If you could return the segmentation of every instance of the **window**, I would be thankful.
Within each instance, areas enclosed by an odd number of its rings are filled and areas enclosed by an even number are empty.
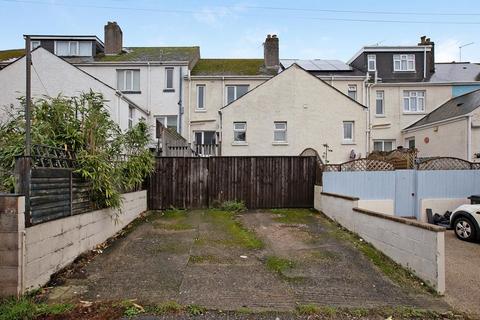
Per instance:
[[[92,56],[92,42],[88,41],[55,41],[55,54],[59,56]]]
[[[287,140],[287,122],[274,122],[274,142],[286,142]]]
[[[343,140],[346,142],[353,142],[354,130],[354,122],[352,121],[344,121],[343,124]]]
[[[411,138],[406,138],[405,141],[408,148],[409,149],[414,149],[415,147],[415,137],[409,137]]]
[[[140,90],[140,70],[123,69],[121,70],[117,70],[117,89],[121,91],[130,92],[139,92]]]
[[[226,104],[228,104],[236,100],[248,92],[249,86],[247,85],[233,85],[231,86],[227,86],[226,89],[226,97],[227,99]]]
[[[354,100],[358,99],[357,98],[357,86],[355,85],[348,85],[348,96]]]
[[[424,112],[425,110],[425,91],[404,91],[403,95],[404,107],[404,112],[413,112],[411,113],[420,112]]]
[[[133,127],[134,123],[135,113],[135,108],[133,106],[129,106],[129,110],[128,123],[128,127],[129,129]]]
[[[195,144],[200,145],[204,144],[209,145],[216,144],[216,132],[214,131],[196,131],[195,134]]]
[[[41,45],[41,42],[38,40],[32,40],[31,43],[31,48],[32,50],[35,49]]]
[[[169,128],[174,128],[178,133],[178,120],[177,122],[178,116],[176,115],[167,115],[163,116],[155,116],[158,122],[160,122],[164,127]]]
[[[205,89],[206,89],[205,85],[197,85],[197,105],[196,109],[199,110],[205,110]]]
[[[377,151],[392,151],[395,147],[395,140],[374,140],[374,150]]]
[[[415,55],[413,54],[401,54],[397,55],[393,55],[394,71],[415,71]]]
[[[174,68],[165,68],[165,89],[169,90],[173,90],[173,82],[174,72]]]
[[[246,122],[234,122],[233,124],[234,138],[234,142],[246,142]]]
[[[372,54],[371,54],[367,56],[368,64],[368,71],[376,71],[376,55]]]
[[[376,113],[375,113],[378,117],[378,115],[383,116],[384,114],[384,91],[376,91]]]

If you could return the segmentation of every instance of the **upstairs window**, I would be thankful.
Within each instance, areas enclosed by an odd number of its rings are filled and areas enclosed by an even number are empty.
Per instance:
[[[232,85],[230,86],[226,86],[226,100],[227,98],[226,104],[228,104],[236,100],[248,92],[249,86],[247,85]]]
[[[283,121],[282,122],[278,121],[280,122],[274,122],[274,142],[287,142],[287,122]]]
[[[376,91],[376,110],[375,114],[378,116],[382,116],[385,114],[384,105],[384,91]]]
[[[117,89],[123,92],[140,92],[140,70],[132,69],[120,69],[122,70],[117,70]]]
[[[397,55],[393,55],[393,59],[394,71],[415,71],[415,55],[413,54],[399,54]]]
[[[234,142],[246,142],[246,126],[247,126],[246,122],[234,122],[233,124]]]
[[[376,55],[372,54],[370,54],[367,56],[368,64],[368,71],[376,71]]]
[[[408,113],[425,112],[425,91],[404,91],[403,94],[403,98],[404,112]]]
[[[31,43],[31,50],[35,49],[41,45],[41,41],[37,40],[32,40]]]
[[[357,86],[355,85],[348,85],[348,96],[354,100],[358,99],[357,98]]]
[[[205,110],[205,89],[206,89],[205,85],[197,85],[197,104],[196,109],[199,110]]]
[[[165,71],[165,89],[168,90],[172,90],[174,89],[173,84],[174,72],[174,68],[166,68]]]
[[[55,41],[55,54],[59,56],[93,56],[92,49],[92,42],[88,41]]]
[[[344,121],[343,124],[343,141],[347,143],[351,143],[353,142],[354,132],[354,122],[352,121]]]

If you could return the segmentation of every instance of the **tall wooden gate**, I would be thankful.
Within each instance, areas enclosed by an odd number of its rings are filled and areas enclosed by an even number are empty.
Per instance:
[[[313,207],[314,189],[317,166],[315,157],[284,156],[262,156],[260,157],[210,157],[206,158],[198,157],[194,158],[162,157],[156,159],[156,170],[148,180],[148,205],[150,209],[165,209],[170,207],[183,208],[206,208],[230,200],[244,201],[249,208]]]

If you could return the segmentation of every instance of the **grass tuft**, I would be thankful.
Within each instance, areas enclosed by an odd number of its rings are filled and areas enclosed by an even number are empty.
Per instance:
[[[191,304],[193,305],[188,305],[187,308],[186,307],[188,313],[193,316],[197,316],[201,315],[206,312],[206,308],[195,304]]]
[[[154,314],[161,315],[182,312],[183,308],[180,304],[174,301],[168,301],[166,302],[153,307],[153,310],[151,310]]]
[[[315,214],[311,210],[307,209],[272,209],[271,212],[277,216],[275,219],[276,221],[287,224],[306,224],[312,221],[312,216]]]
[[[24,320],[34,319],[41,316],[57,315],[65,313],[73,309],[75,307],[71,304],[57,304],[35,303],[31,297],[24,296],[18,299],[14,298],[10,298],[6,299],[0,301],[0,320],[9,320],[26,319]]]
[[[268,256],[266,260],[266,265],[267,269],[280,275],[284,275],[284,272],[294,268],[295,266],[295,262],[287,259],[282,258],[275,256]]]
[[[243,212],[247,210],[247,208],[244,201],[226,201],[221,204],[220,209],[224,211],[232,212],[237,213]]]

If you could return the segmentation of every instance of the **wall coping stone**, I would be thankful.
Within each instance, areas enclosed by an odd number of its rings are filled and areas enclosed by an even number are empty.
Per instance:
[[[430,224],[425,223],[410,219],[400,218],[402,217],[393,216],[365,209],[359,208],[353,208],[353,211],[364,214],[384,219],[405,224],[435,232],[443,232],[447,229],[445,227],[441,227],[436,225]]]
[[[335,197],[337,198],[341,198],[346,200],[357,201],[361,199],[357,197],[355,197],[349,196],[340,194],[324,192],[321,192],[322,195]]]

